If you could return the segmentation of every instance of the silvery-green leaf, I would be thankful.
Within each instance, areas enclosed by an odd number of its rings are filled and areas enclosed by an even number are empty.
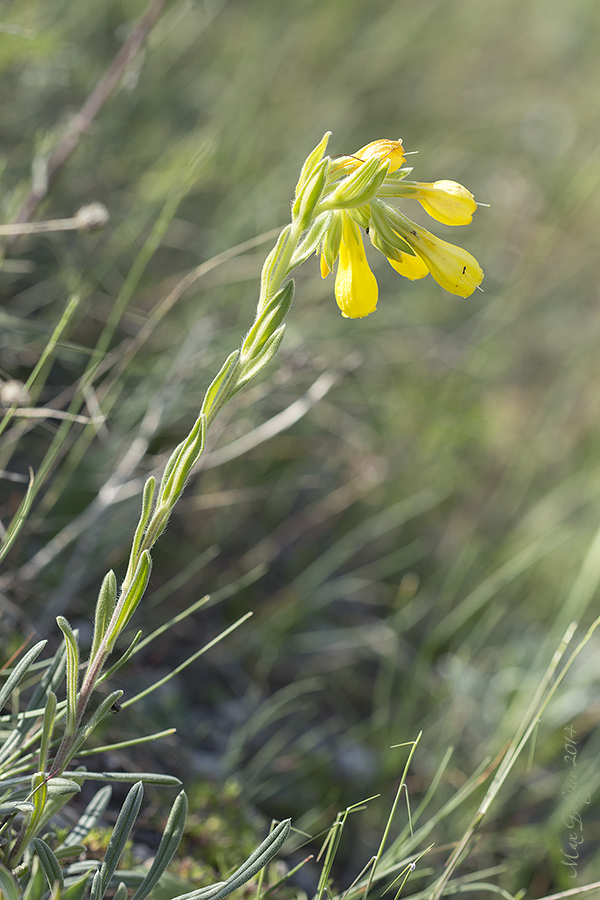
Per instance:
[[[39,838],[33,838],[33,844],[45,876],[48,882],[49,887],[52,888],[57,881],[61,889],[64,887],[64,879],[60,864],[56,856],[46,842]]]

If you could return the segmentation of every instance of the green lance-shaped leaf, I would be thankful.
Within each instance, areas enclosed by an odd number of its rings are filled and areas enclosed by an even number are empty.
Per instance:
[[[164,775],[158,773],[130,772],[132,773],[114,772],[69,771],[64,774],[79,778],[83,781],[109,781],[121,783],[130,783],[134,781],[141,781],[145,783],[174,787],[181,787],[181,780],[174,776]]]
[[[114,644],[134,613],[145,592],[151,573],[152,561],[149,551],[145,550],[141,554],[138,564],[130,585],[125,596],[119,600],[118,608],[119,612],[110,631],[106,636],[107,648],[112,651]]]
[[[102,860],[88,859],[71,862],[68,867],[68,871],[65,873],[68,878],[77,877],[84,874],[88,877],[100,869]]]
[[[81,790],[80,784],[70,778],[64,777],[52,777],[47,783],[48,797],[59,797],[76,793]]]
[[[362,228],[366,229],[370,226],[371,220],[371,204],[355,207],[352,212],[352,217]]]
[[[105,576],[102,582],[96,604],[94,623],[93,639],[90,654],[90,660],[94,659],[105,634],[116,605],[118,585],[114,571],[110,570]]]
[[[0,820],[4,821],[6,819],[10,817],[14,818],[18,814],[31,814],[35,808],[33,803],[29,801],[7,801],[7,802],[0,804]]]
[[[120,882],[113,896],[113,900],[127,900],[128,894],[128,890],[127,886],[124,882]]]
[[[371,207],[371,211],[376,204],[377,208],[376,216],[380,213],[387,226],[393,230],[397,228],[405,231],[408,226],[409,230],[413,227],[413,223],[397,209],[389,204],[381,201],[377,201]],[[415,255],[413,250],[411,255]]]
[[[290,269],[297,267],[307,260],[312,254],[317,251],[324,239],[328,230],[332,226],[333,212],[328,211],[321,214],[315,218],[293,255],[290,265]]]
[[[39,824],[43,817],[45,811],[48,794],[48,782],[44,772],[39,772],[32,775],[31,792],[30,796],[34,805],[34,810],[25,830],[20,849],[22,856],[22,853],[32,839],[39,832]]]
[[[39,654],[48,641],[43,640],[32,647],[17,663],[4,684],[0,690],[0,712],[9,698]]]
[[[206,419],[205,414],[201,412],[185,440],[180,443],[168,461],[160,486],[156,510],[148,529],[148,533],[153,532],[153,523],[155,518],[170,512],[181,494],[191,471],[201,454],[203,449],[206,426]]]
[[[329,159],[321,161],[307,183],[302,192],[296,199],[292,208],[292,214],[298,225],[303,229],[308,228],[312,220],[314,212],[322,196],[326,184],[329,171]]]
[[[82,900],[87,890],[87,887],[92,873],[91,869],[74,881],[69,881],[61,892],[59,900]]]
[[[231,397],[233,388],[236,382],[238,370],[240,351],[238,350],[230,354],[219,372],[209,387],[206,393],[201,410],[201,413],[205,416],[207,420],[212,420],[218,412],[228,401]]]
[[[402,254],[415,257],[414,253],[408,253],[402,245],[407,246],[401,238],[399,238],[393,242],[388,241],[387,237],[374,225],[369,225],[369,237],[373,246],[389,259],[400,261],[402,260]]]
[[[39,761],[38,767],[42,771],[46,770],[46,765],[49,747],[54,727],[56,715],[57,701],[56,695],[53,691],[49,691],[45,708],[40,740]]]
[[[283,255],[289,241],[293,226],[289,224],[282,229],[276,242],[275,246],[268,255],[263,266],[261,273],[261,286],[259,298],[257,306],[256,318],[259,318],[271,295],[272,286],[281,283],[276,277],[276,272],[282,260]]]
[[[342,234],[342,215],[333,213],[330,222],[325,234],[322,247],[322,255],[329,270],[333,270],[334,265],[338,255],[340,247]]]
[[[326,150],[331,132],[326,132],[320,142],[311,152],[305,161],[302,167],[295,191],[296,200],[301,197],[305,187],[309,180],[314,174],[322,160]],[[296,214],[293,207],[292,212]]]
[[[149,871],[144,880],[133,895],[132,900],[144,900],[148,895],[165,871],[178,847],[184,830],[187,813],[187,799],[185,794],[182,790],[177,797],[173,805],[156,855]]]
[[[244,366],[238,380],[235,390],[237,392],[256,376],[256,375],[275,355],[283,338],[285,330],[285,325],[281,325],[270,337],[264,345],[259,353],[255,354]]]
[[[69,802],[76,793],[80,792],[81,788],[80,783],[73,778],[53,777],[46,782],[46,786],[47,792],[45,801],[39,817],[36,820],[35,826],[28,831],[27,842],[35,835],[41,833],[51,819],[58,814],[61,809]]]
[[[225,881],[178,896],[172,900],[222,900],[257,874],[278,853],[290,832],[290,819],[281,822],[240,867]]]
[[[21,891],[12,875],[10,871],[0,864],[0,897],[2,897],[6,900],[21,900],[22,895]]]
[[[324,198],[321,209],[333,209],[350,208],[363,205],[373,198],[386,176],[389,163],[379,158],[375,157],[361,164],[356,170],[341,181],[329,195]]]
[[[242,343],[240,359],[240,368],[242,377],[246,375],[246,366],[252,363],[285,319],[293,302],[294,290],[294,281],[290,280],[284,286],[267,304],[255,322]],[[240,386],[236,385],[236,391]]]
[[[64,886],[64,877],[58,860],[52,850],[45,841],[39,838],[34,838],[33,843],[43,871],[49,886],[51,889],[57,882],[61,890]]]
[[[65,735],[72,735],[76,729],[77,706],[77,699],[79,664],[79,651],[77,639],[68,621],[62,616],[58,616],[56,621],[64,636],[66,652],[66,716]]]
[[[128,584],[136,568],[142,543],[152,512],[155,489],[156,489],[156,479],[152,476],[145,482],[142,498],[142,507],[139,521],[134,536],[132,543],[127,571],[125,576],[124,583]],[[167,475],[166,470],[163,476],[163,482]]]
[[[87,852],[86,844],[81,843],[68,846],[62,846],[59,848],[54,848],[54,852],[58,860],[61,862],[65,860],[71,860],[75,857]]]
[[[65,666],[65,650],[64,643],[62,643],[48,662],[49,663],[45,671],[34,690],[28,703],[26,708],[27,712],[36,711],[45,704],[45,700],[49,690],[57,691],[63,685]]]
[[[130,790],[124,802],[119,814],[108,845],[104,860],[101,867],[94,876],[90,894],[90,900],[102,900],[108,888],[112,877],[115,871],[140,809],[143,796],[143,786],[141,782],[137,782]]]
[[[384,182],[378,191],[378,196],[383,197],[391,197],[404,196],[406,193],[406,186],[401,182],[413,171],[413,167],[405,167],[388,174]]]
[[[63,841],[60,847],[70,847],[83,841],[92,830],[98,824],[108,805],[112,792],[110,785],[104,785],[94,796],[88,804],[76,824]]]
[[[371,211],[372,221],[370,227],[370,237],[373,244],[389,258],[399,260],[402,253],[415,257],[415,251],[399,236],[390,223],[388,212],[393,207],[375,200],[371,204]]]

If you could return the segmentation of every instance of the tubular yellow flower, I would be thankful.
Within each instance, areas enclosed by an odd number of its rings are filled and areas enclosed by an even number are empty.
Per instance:
[[[419,201],[427,213],[435,219],[445,224],[457,226],[469,224],[476,209],[477,205],[472,194],[463,186],[453,181],[441,180],[433,183],[414,183],[415,191],[407,195]],[[406,184],[407,191],[413,186]]]
[[[388,174],[397,171],[405,161],[403,146],[401,140],[380,139],[366,145],[353,154],[334,157],[331,163],[331,174],[337,174],[341,171],[348,173],[356,170],[359,166],[361,161],[364,162],[374,158],[389,160],[390,164]]]
[[[368,264],[362,239],[357,225],[348,214],[342,213],[343,218],[341,243],[339,250],[339,259],[335,282],[335,296],[343,316],[350,318],[360,318],[368,315],[376,309],[378,296],[378,288],[376,280]]]
[[[400,138],[396,141],[387,139],[380,139],[364,146],[353,155],[358,158],[366,161],[375,157],[383,159],[389,159],[391,163],[389,173],[397,171],[405,161],[403,146]]]
[[[424,262],[435,280],[446,290],[454,294],[464,297],[470,296],[483,280],[484,274],[476,260],[470,253],[462,248],[444,241],[419,226],[413,224],[413,228],[402,232],[402,236],[410,245]]]
[[[306,240],[298,259],[303,261],[313,249],[320,255],[321,274],[324,279],[338,264],[335,280],[335,296],[343,315],[352,318],[364,317],[376,310],[378,295],[377,283],[366,258],[361,229],[368,234],[372,245],[386,257],[395,271],[410,280],[422,279],[429,273],[445,290],[463,297],[469,297],[483,280],[483,272],[475,258],[466,250],[440,239],[406,217],[400,209],[388,203],[388,198],[416,199],[433,218],[447,225],[464,225],[470,223],[477,205],[472,194],[462,185],[448,179],[427,183],[405,180],[411,169],[402,168],[405,158],[402,140],[380,139],[367,144],[352,155],[333,157],[324,166],[324,187],[315,212],[319,224]]]
[[[419,256],[411,256],[407,253],[403,253],[399,261],[388,258],[388,261],[395,270],[405,277],[411,280],[415,280],[423,278],[429,273],[429,268],[423,259]]]

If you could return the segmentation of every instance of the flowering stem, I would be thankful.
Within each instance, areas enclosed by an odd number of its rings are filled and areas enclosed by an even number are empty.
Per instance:
[[[306,228],[294,219],[281,233],[263,268],[259,298],[254,321],[238,351],[230,356],[207,392],[200,415],[188,435],[173,452],[165,468],[154,506],[149,512],[155,492],[154,484],[149,485],[145,502],[147,511],[138,541],[134,538],[128,570],[122,585],[119,599],[90,660],[77,697],[74,728],[65,734],[49,769],[52,777],[61,774],[71,759],[89,701],[113,646],[141,599],[146,585],[139,574],[143,557],[149,562],[149,552],[166,526],[168,519],[203,448],[205,432],[220,410],[274,355],[283,336],[284,320],[290,307],[293,293],[293,281],[284,286],[285,279],[294,267],[293,257]]]
[[[325,156],[329,132],[306,158],[297,183],[290,222],[281,232],[262,269],[259,296],[253,323],[237,350],[230,354],[209,386],[197,418],[185,439],[174,449],[166,465],[159,486],[151,476],[144,487],[140,519],[133,538],[128,565],[119,598],[115,573],[106,574],[96,608],[93,645],[84,681],[70,709],[71,720],[50,771],[62,771],[83,738],[80,725],[107,658],[145,593],[151,570],[150,551],[166,527],[169,518],[203,449],[206,431],[222,408],[273,358],[283,338],[286,317],[293,299],[294,283],[289,277],[292,270],[314,253],[321,254],[321,270],[324,277],[339,257],[335,288],[337,302],[345,316],[355,318],[373,313],[377,304],[377,283],[366,258],[360,228],[366,229],[372,242],[399,272],[412,280],[430,273],[447,290],[461,296],[470,296],[484,276],[476,260],[466,251],[438,239],[386,203],[381,198],[412,195],[438,220],[451,224],[467,224],[476,205],[471,193],[455,182],[401,183],[410,170],[401,168],[405,156],[401,142],[384,139],[370,143],[353,155],[333,158]],[[94,728],[95,716],[103,716],[102,703],[86,729]]]

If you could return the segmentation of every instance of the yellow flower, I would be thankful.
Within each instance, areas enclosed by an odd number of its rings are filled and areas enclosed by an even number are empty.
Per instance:
[[[401,167],[405,160],[403,146],[400,138],[396,141],[387,139],[380,139],[366,145],[354,154],[354,156],[365,161],[376,157],[390,160],[391,164],[389,169],[389,173],[395,172]]]
[[[431,183],[407,183],[403,186],[407,196],[413,197],[419,201],[428,214],[440,222],[450,225],[465,225],[470,223],[477,206],[473,196],[465,187],[453,181],[441,180]]]
[[[420,256],[411,256],[407,253],[403,253],[399,261],[388,258],[388,261],[395,270],[405,277],[411,280],[416,280],[425,277],[429,272],[428,266]]]
[[[348,174],[358,169],[361,163],[376,158],[390,161],[390,166],[387,174],[397,171],[405,161],[403,146],[401,140],[381,139],[370,143],[351,155],[344,155],[333,157],[330,166],[331,175],[337,175],[341,172]]]
[[[470,296],[483,280],[484,274],[476,260],[468,251],[442,240],[412,222],[413,227],[402,232],[402,236],[426,265],[433,277],[443,288],[451,293],[464,297]],[[392,260],[389,261],[400,273],[406,275],[398,266],[406,265],[405,259],[413,260],[409,257],[405,256],[399,265]],[[408,278],[423,277],[422,275],[407,275]]]
[[[378,296],[377,282],[368,264],[362,239],[358,226],[347,213],[341,211],[342,223],[342,234],[339,250],[338,267],[335,280],[335,297],[344,317],[353,318],[365,317],[376,309]],[[322,256],[321,261],[321,273],[324,278],[329,272],[329,267]]]
[[[402,140],[381,139],[367,144],[351,156],[335,157],[329,161],[328,182],[334,188],[320,205],[328,217],[314,241],[314,247],[321,255],[321,274],[324,279],[338,262],[335,284],[335,296],[343,316],[351,318],[365,317],[376,309],[378,296],[377,282],[368,264],[360,228],[365,229],[373,245],[383,254],[398,273],[411,280],[423,279],[428,273],[447,291],[463,297],[470,296],[483,280],[483,272],[475,258],[464,249],[442,240],[411,221],[400,210],[384,201],[390,197],[417,199],[431,216],[447,225],[461,225],[470,223],[477,206],[472,194],[463,186],[453,181],[442,180],[432,183],[410,182],[403,177],[411,170],[400,170],[405,160]],[[363,173],[366,187],[359,182]]]

